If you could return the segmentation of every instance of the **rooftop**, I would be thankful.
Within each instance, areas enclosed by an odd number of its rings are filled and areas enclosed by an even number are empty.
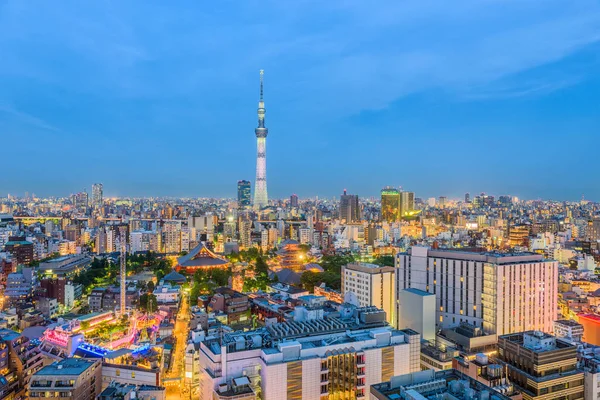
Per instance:
[[[89,368],[99,361],[97,360],[91,360],[79,358],[67,358],[61,361],[51,364],[44,367],[35,373],[34,376],[45,376],[62,375],[79,376]]]
[[[370,391],[372,398],[376,398],[381,400],[390,399],[396,400],[405,399],[415,399],[430,400],[446,398],[461,400],[481,398],[486,398],[492,400],[509,400],[510,398],[454,369],[435,372],[434,370],[427,370],[399,376],[392,377],[390,381],[372,385]]]
[[[348,263],[344,268],[344,269],[373,274],[377,274],[383,272],[393,272],[395,271],[394,267],[388,266],[381,266],[376,264],[360,262]]]
[[[385,333],[393,336],[411,336],[419,333],[409,330],[396,330],[387,325],[384,312],[374,307],[365,307],[363,308],[356,308],[353,314],[345,318],[331,317],[300,322],[292,321],[274,324],[267,327],[251,331],[237,331],[225,334],[221,339],[216,338],[205,342],[206,346],[215,354],[220,354],[221,345],[226,347],[228,353],[252,349],[263,349],[266,353],[273,352],[280,352],[279,347],[288,345],[299,346],[305,349],[343,343],[351,343],[372,338],[376,335]]]

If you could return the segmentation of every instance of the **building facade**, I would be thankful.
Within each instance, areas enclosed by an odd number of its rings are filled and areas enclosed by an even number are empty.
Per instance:
[[[500,336],[498,343],[498,360],[505,366],[510,380],[520,389],[524,400],[544,399],[584,399],[584,372],[577,368],[577,346],[540,331],[530,331]]]
[[[353,303],[353,297],[355,296],[357,301],[355,305],[361,307],[373,306],[381,309],[385,311],[387,320],[391,325],[396,326],[395,283],[395,271],[393,267],[382,267],[378,265],[365,263],[352,263],[342,267],[341,275],[342,293],[346,301]]]
[[[558,266],[556,261],[545,260],[542,255],[533,253],[496,253],[441,250],[433,250],[426,247],[414,246],[407,252],[396,254],[396,290],[416,288],[436,295],[436,323],[438,328],[447,328],[457,326],[462,322],[481,327],[487,333],[500,335],[534,329],[552,333],[557,305]]]
[[[344,192],[340,197],[340,210],[339,217],[342,222],[350,223],[359,222],[360,220],[360,208],[359,204],[358,195],[347,194],[345,189]]]
[[[28,389],[28,398],[35,398],[50,397],[45,394],[51,393],[53,397],[64,399],[81,400],[95,400],[102,390],[102,365],[100,359],[67,358],[63,360],[44,367],[38,371],[32,376]]]
[[[417,371],[419,367],[419,349],[420,335],[412,330],[399,331],[388,327],[380,310],[359,308],[351,318],[333,318],[300,322],[290,322],[275,324],[261,330],[226,334],[222,340],[208,340],[200,344],[200,368],[201,374],[199,387],[200,399],[216,399],[233,398],[273,400],[300,399],[356,399],[367,398],[370,385],[389,379],[395,375]]]

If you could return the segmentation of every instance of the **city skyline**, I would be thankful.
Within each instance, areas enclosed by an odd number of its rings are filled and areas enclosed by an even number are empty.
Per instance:
[[[23,148],[23,143],[36,143],[24,151],[7,151],[0,164],[8,173],[0,176],[0,195],[33,193],[43,196],[65,196],[102,181],[109,196],[235,197],[236,181],[253,179],[256,153],[250,129],[255,128],[256,71],[263,68],[269,72],[269,126],[276,134],[269,139],[269,176],[271,197],[280,199],[297,192],[301,198],[339,196],[344,188],[362,197],[376,196],[385,185],[401,186],[423,198],[445,195],[454,198],[481,192],[512,195],[527,199],[599,200],[600,189],[585,171],[594,171],[593,148],[598,145],[599,120],[595,98],[600,82],[597,76],[600,8],[595,2],[485,3],[466,1],[459,4],[408,2],[401,7],[390,3],[378,10],[360,4],[315,6],[309,2],[293,6],[267,2],[232,9],[225,4],[209,11],[190,5],[189,10],[142,4],[90,4],[61,8],[8,1],[0,10],[0,48],[7,58],[0,68],[0,81],[5,89],[0,96],[0,131],[5,148]],[[194,152],[202,153],[202,163],[180,162],[199,157]]]

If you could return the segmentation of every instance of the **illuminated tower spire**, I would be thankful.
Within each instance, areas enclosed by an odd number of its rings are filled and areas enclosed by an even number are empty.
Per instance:
[[[257,152],[256,175],[254,198],[254,207],[258,209],[265,208],[268,204],[267,184],[266,175],[266,138],[268,134],[268,129],[265,127],[264,118],[266,111],[264,106],[263,93],[263,80],[264,70],[260,70],[260,97],[258,107],[258,126],[255,130],[257,141]]]

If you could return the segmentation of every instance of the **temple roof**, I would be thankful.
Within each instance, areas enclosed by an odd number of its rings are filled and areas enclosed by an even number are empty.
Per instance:
[[[220,266],[228,264],[227,260],[221,258],[209,250],[202,242],[201,242],[186,255],[178,258],[178,265],[181,267],[207,267]]]
[[[186,282],[186,277],[181,274],[180,274],[174,270],[173,270],[162,278],[166,282],[170,282],[168,281],[175,282]]]

